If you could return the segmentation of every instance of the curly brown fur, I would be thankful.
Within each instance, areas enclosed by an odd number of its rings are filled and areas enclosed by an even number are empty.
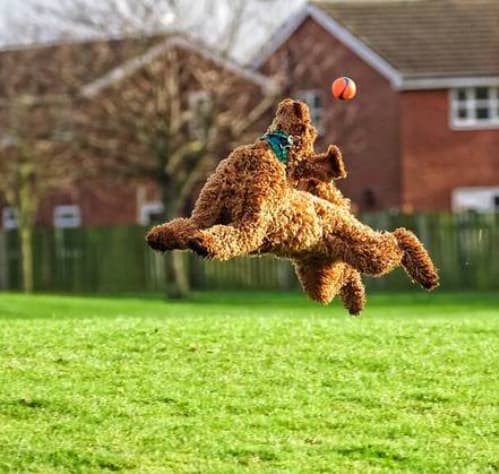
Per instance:
[[[319,264],[343,261],[358,272],[374,275],[381,275],[400,265],[406,252],[413,252],[407,257],[416,268],[422,262],[414,256],[413,249],[401,248],[394,234],[377,232],[360,222],[345,208],[293,187],[289,174],[290,165],[302,155],[313,155],[313,143],[316,133],[309,121],[303,119],[308,109],[302,103],[287,99],[280,103],[272,127],[293,135],[294,143],[290,151],[288,166],[284,166],[275,156],[268,144],[264,141],[237,148],[225,159],[220,162],[215,172],[207,181],[202,190],[189,219],[174,221],[152,229],[146,238],[153,248],[164,251],[188,247],[200,255],[220,260],[224,260],[251,253],[267,253],[301,262],[312,259]],[[310,268],[302,275],[305,279],[314,269]]]

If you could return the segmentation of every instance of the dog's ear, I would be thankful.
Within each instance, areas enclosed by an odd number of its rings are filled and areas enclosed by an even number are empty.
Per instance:
[[[334,179],[339,179],[346,178],[347,174],[346,168],[343,159],[342,154],[338,147],[334,145],[329,145],[327,152],[328,160],[333,172]]]
[[[299,120],[302,120],[303,118],[303,109],[302,104],[298,101],[294,101],[293,104],[293,109],[296,116]]]

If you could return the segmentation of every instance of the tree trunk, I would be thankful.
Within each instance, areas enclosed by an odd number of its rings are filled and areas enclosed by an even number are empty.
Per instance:
[[[180,251],[175,251],[169,252],[165,255],[166,294],[168,298],[175,299],[180,299],[186,297],[190,290],[188,274],[183,253]]]
[[[168,298],[177,299],[183,298],[187,296],[190,290],[189,278],[186,263],[183,252],[179,251],[174,251],[165,253],[166,294]],[[164,208],[164,215],[166,222],[178,216],[177,215],[180,207],[177,196],[172,192],[171,187],[167,184],[162,186],[162,200]]]
[[[18,216],[20,234],[22,266],[23,288],[24,292],[29,293],[33,292],[34,288],[33,263],[33,256],[32,249],[34,218],[37,206],[37,200],[34,194],[33,183],[33,168],[29,162],[23,164],[20,168],[20,180]]]
[[[26,293],[32,293],[34,289],[33,263],[32,242],[32,236],[33,234],[31,226],[25,225],[20,228],[21,251],[22,265],[22,273],[23,291]]]

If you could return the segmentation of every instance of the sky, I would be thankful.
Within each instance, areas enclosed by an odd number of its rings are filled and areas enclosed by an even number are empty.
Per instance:
[[[270,7],[264,0],[246,0],[251,8],[258,12],[259,20],[254,22],[250,17],[245,27],[241,31],[235,45],[235,57],[245,63],[261,46],[267,37],[283,22],[291,15],[300,9],[305,4],[307,0],[273,0]],[[23,43],[30,40],[27,36],[29,16],[23,0],[0,0],[0,46]],[[184,0],[198,8],[201,0]],[[57,5],[57,0],[42,0],[53,5]],[[46,39],[54,39],[48,30]],[[104,2],[106,0],[87,0],[91,2],[96,1]],[[20,29],[19,24],[23,25]]]

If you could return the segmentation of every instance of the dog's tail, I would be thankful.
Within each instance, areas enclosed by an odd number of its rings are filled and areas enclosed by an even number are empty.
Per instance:
[[[437,270],[424,246],[412,232],[404,228],[398,228],[393,233],[397,241],[400,248],[404,253],[401,263],[411,279],[418,283],[425,289],[430,291],[436,288],[439,284],[439,278]]]

